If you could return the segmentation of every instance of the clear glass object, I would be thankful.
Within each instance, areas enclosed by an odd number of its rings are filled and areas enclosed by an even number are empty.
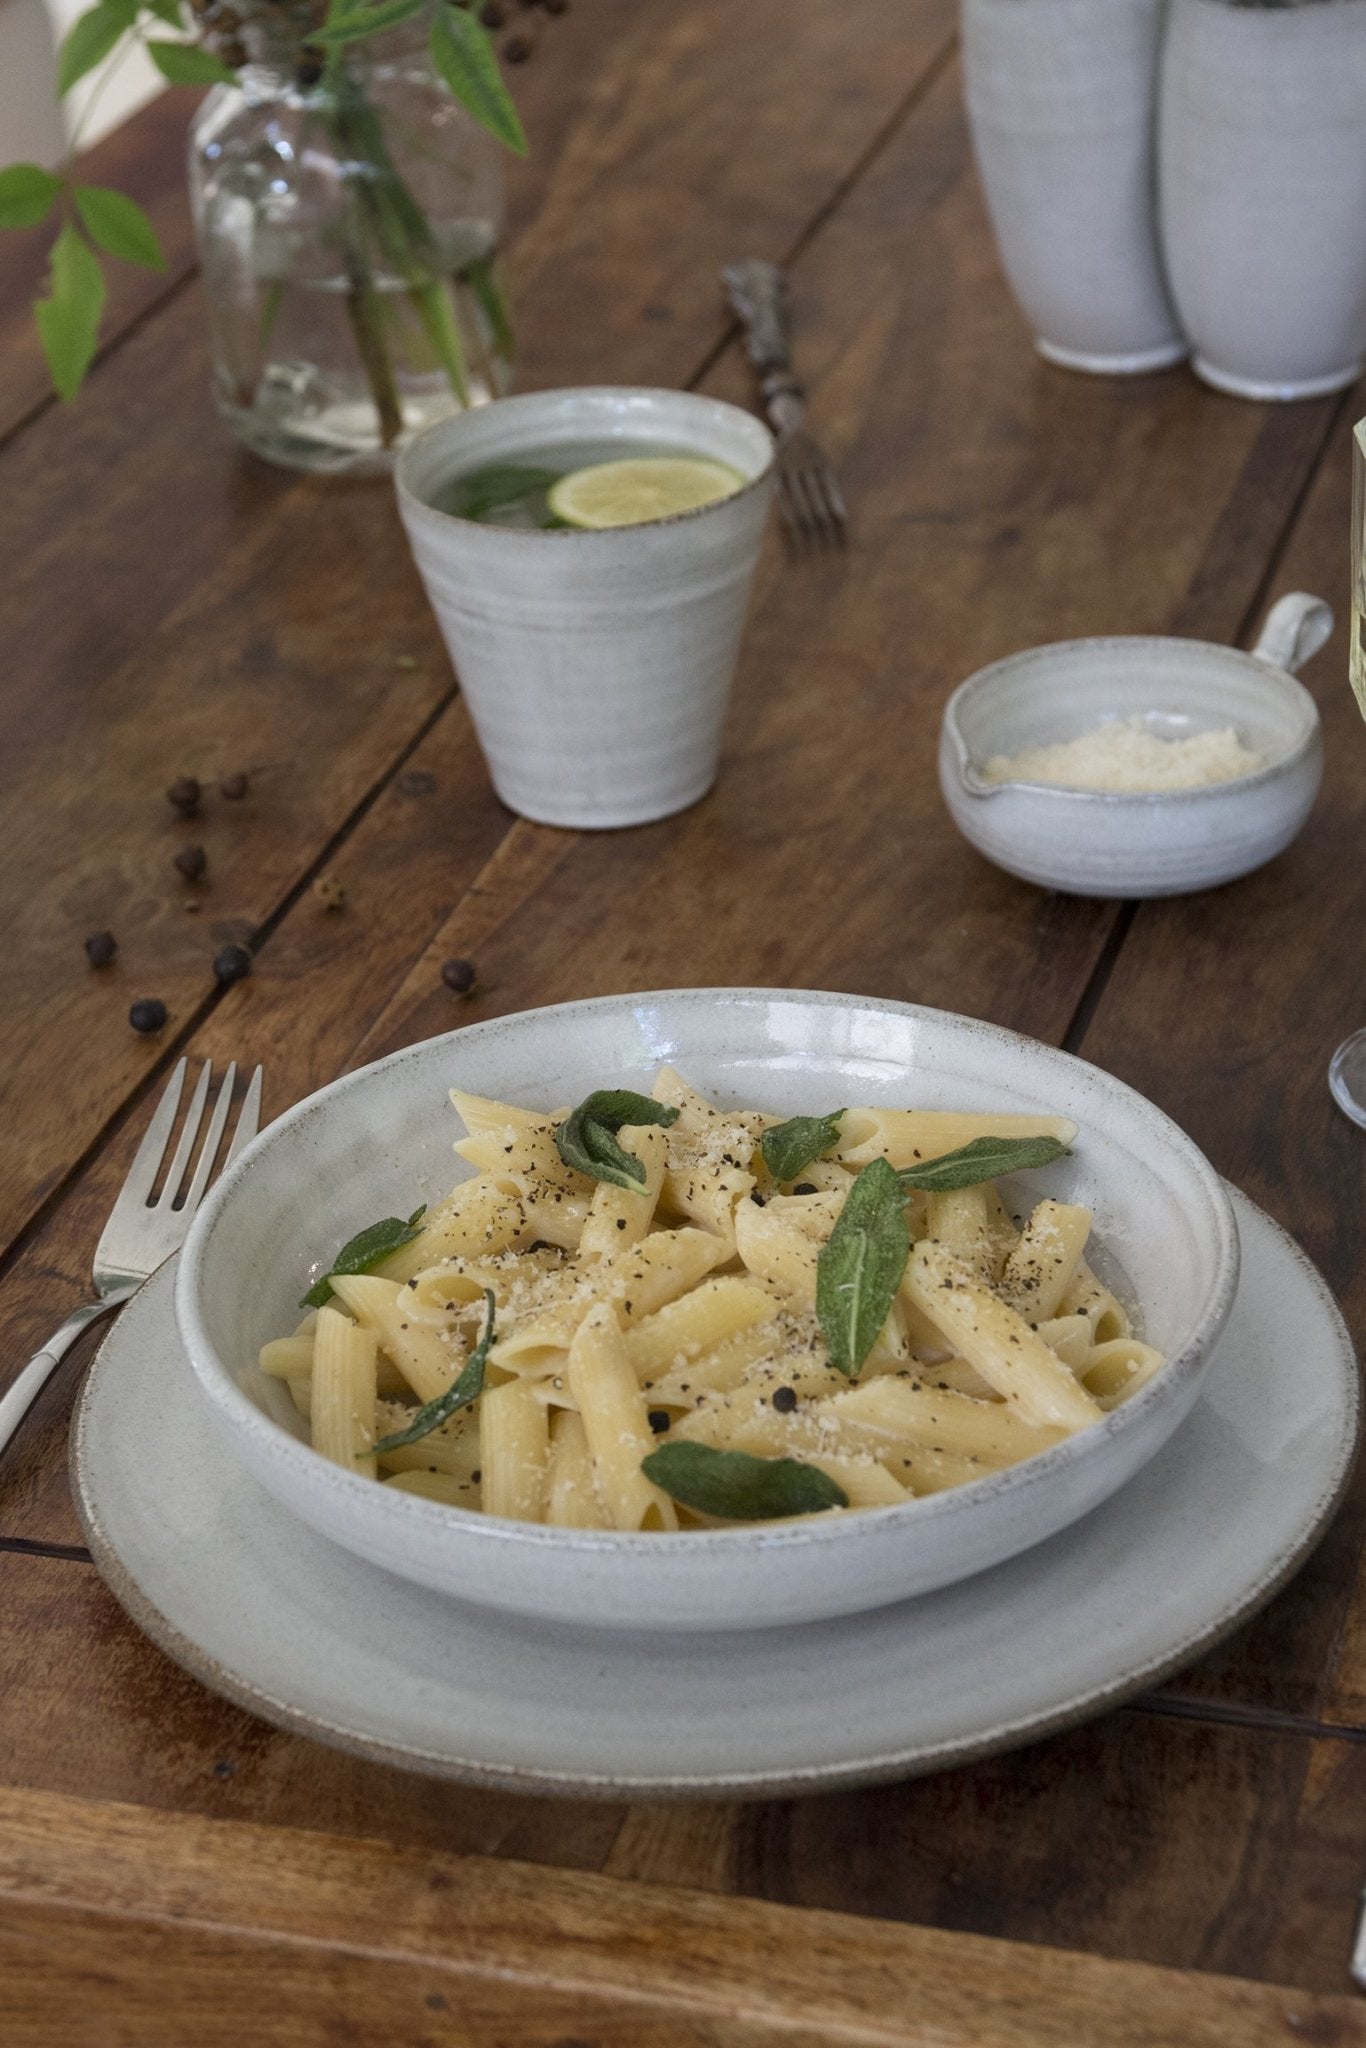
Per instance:
[[[315,62],[279,27],[247,29],[250,58],[237,85],[214,88],[198,113],[190,138],[190,183],[210,329],[215,402],[223,418],[249,447],[275,463],[315,471],[366,475],[386,470],[395,451],[432,420],[503,394],[510,384],[512,337],[495,267],[504,207],[500,145],[454,100],[430,62],[420,18]]]
[[[1366,718],[1366,591],[1366,419],[1355,426],[1353,438],[1353,484],[1352,495],[1350,679],[1359,707]],[[1329,1087],[1337,1104],[1352,1120],[1366,1128],[1366,1028],[1353,1034],[1337,1048],[1329,1067]]]

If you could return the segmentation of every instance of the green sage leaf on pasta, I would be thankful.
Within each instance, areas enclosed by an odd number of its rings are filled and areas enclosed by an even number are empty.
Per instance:
[[[324,25],[308,34],[309,43],[334,46],[352,42],[400,24],[423,10],[427,0],[379,0],[379,4],[364,6],[346,3],[334,4]]]
[[[829,1238],[817,1258],[816,1307],[831,1364],[848,1377],[855,1376],[871,1350],[887,1318],[910,1254],[905,1192],[895,1171],[885,1159],[877,1158],[864,1167],[855,1180]]]
[[[556,1130],[556,1148],[564,1164],[593,1178],[638,1193],[648,1177],[643,1162],[619,1144],[616,1135],[624,1126],[658,1125],[667,1128],[678,1119],[678,1109],[629,1090],[602,1090],[591,1093]]]
[[[504,83],[490,37],[473,12],[449,4],[449,0],[438,0],[429,43],[433,62],[454,95],[493,136],[519,155],[527,153],[527,142],[519,116]]]
[[[49,295],[35,303],[34,312],[52,381],[60,397],[68,401],[78,392],[95,352],[105,293],[104,279],[98,260],[70,221],[60,230],[50,256]]]
[[[326,1274],[319,1278],[302,1299],[301,1306],[320,1308],[330,1299],[334,1291],[331,1284],[333,1276],[348,1276],[368,1273],[388,1255],[412,1242],[420,1233],[420,1225],[426,1209],[423,1204],[406,1220],[395,1217],[384,1218],[358,1233],[341,1248]]]
[[[987,1182],[1020,1171],[1041,1167],[1070,1155],[1070,1148],[1054,1138],[1043,1136],[1019,1138],[983,1136],[947,1154],[897,1171],[897,1178],[903,1189],[930,1192],[949,1192]]]
[[[61,190],[60,180],[52,173],[33,163],[14,163],[0,171],[0,228],[24,229],[39,225],[50,211]]]
[[[697,1442],[678,1441],[655,1449],[642,1459],[640,1468],[647,1478],[681,1504],[715,1517],[732,1520],[767,1520],[820,1512],[848,1505],[848,1495],[817,1466],[786,1458],[768,1459],[737,1451],[720,1450]]]
[[[412,1420],[406,1427],[383,1438],[374,1446],[377,1454],[405,1447],[420,1440],[477,1399],[482,1392],[486,1362],[493,1341],[495,1324],[495,1299],[491,1290],[485,1288],[486,1320],[479,1342],[450,1388],[418,1409]]]
[[[222,83],[237,84],[237,73],[213,54],[192,44],[155,39],[147,41],[146,48],[151,59],[169,83],[176,85],[210,85]]]
[[[62,96],[84,76],[102,62],[133,23],[137,10],[136,0],[100,0],[100,4],[89,9],[77,18],[62,43],[58,59],[57,92]]]
[[[847,1111],[841,1108],[822,1117],[798,1116],[765,1130],[761,1142],[762,1155],[774,1181],[790,1183],[838,1141],[840,1121]]]
[[[123,193],[109,188],[77,185],[73,195],[80,218],[92,240],[109,255],[153,269],[165,269],[165,259],[150,221],[141,207]]]

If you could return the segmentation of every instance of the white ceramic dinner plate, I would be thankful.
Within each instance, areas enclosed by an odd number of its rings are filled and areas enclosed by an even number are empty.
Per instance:
[[[194,1382],[175,1330],[173,1267],[164,1268],[123,1312],[86,1381],[72,1437],[73,1493],[96,1564],[133,1619],[175,1660],[219,1692],[274,1723],[368,1757],[448,1778],[533,1792],[625,1797],[778,1795],[915,1774],[1008,1748],[1096,1714],[1180,1668],[1263,1604],[1306,1556],[1330,1519],[1349,1474],[1358,1428],[1358,1373],[1349,1338],[1322,1281],[1290,1240],[1243,1196],[1234,1196],[1244,1260],[1236,1303],[1190,1416],[1157,1457],[1091,1515],[1018,1558],[934,1594],[845,1619],[719,1636],[591,1631],[498,1615],[398,1579],[340,1549],[282,1508],[234,1462]]]

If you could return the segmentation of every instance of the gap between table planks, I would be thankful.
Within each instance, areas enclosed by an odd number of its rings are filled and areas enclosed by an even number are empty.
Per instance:
[[[1350,1999],[1232,1978],[1109,1961],[1080,1953],[639,1884],[392,1848],[365,1841],[18,1793],[0,1794],[0,1960],[11,1958],[7,2039],[17,2048],[49,2048],[59,2026],[64,2048],[179,2048],[190,2030],[204,2043],[306,2044],[378,2038],[485,2048],[508,2042],[603,2048],[861,2045],[907,2048],[1222,2048],[1366,2042],[1366,2010]]]
[[[4,637],[24,655],[8,674],[6,746],[0,759],[0,819],[7,837],[0,914],[21,969],[0,991],[0,1031],[16,1052],[0,1085],[0,1121],[12,1159],[0,1185],[0,1244],[10,1244],[215,994],[210,964],[216,942],[260,933],[402,759],[454,685],[385,485],[317,481],[270,469],[241,453],[211,415],[201,307],[194,292],[177,292],[117,337],[75,406],[46,409],[3,450],[0,540],[7,566]],[[740,12],[717,0],[592,0],[546,37],[525,83],[538,154],[515,173],[521,231],[509,252],[525,382],[612,376],[626,382],[687,383],[714,354],[727,329],[717,269],[741,245],[780,256],[808,233],[952,46],[951,0],[854,0],[836,14],[815,0],[753,0]],[[259,771],[251,806],[211,804],[203,822],[178,824],[161,792],[180,773],[208,780],[243,767]],[[170,864],[179,844],[200,837],[211,862],[197,922]],[[130,998],[157,993],[172,1013],[167,1046],[137,1040],[125,1023]],[[467,808],[481,816],[486,857],[509,826],[481,771],[472,775]],[[106,923],[122,938],[120,961],[106,978],[85,969],[80,940]]]

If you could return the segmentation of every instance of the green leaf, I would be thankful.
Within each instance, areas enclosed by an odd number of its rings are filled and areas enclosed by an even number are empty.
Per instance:
[[[641,1461],[641,1471],[672,1498],[700,1512],[731,1520],[773,1519],[819,1512],[849,1505],[846,1493],[818,1467],[788,1458],[768,1459],[741,1452],[721,1450],[697,1442],[677,1441],[650,1452]]]
[[[47,215],[61,190],[61,181],[50,172],[34,164],[17,162],[0,171],[0,228],[28,228],[38,225]]]
[[[765,1130],[761,1142],[762,1155],[774,1181],[791,1183],[808,1166],[838,1141],[840,1121],[847,1111],[839,1109],[824,1117],[798,1116]]]
[[[185,26],[180,0],[143,0],[143,4],[149,12],[166,25],[174,29],[181,29]]]
[[[509,464],[495,464],[454,479],[441,495],[440,508],[455,516],[478,522],[504,523],[530,500],[536,500],[530,511],[536,515],[549,490],[564,472]],[[534,523],[548,523],[550,518],[547,506],[545,522],[535,518]]]
[[[76,396],[95,352],[105,292],[101,266],[74,226],[68,222],[60,231],[50,255],[50,296],[37,302],[34,311],[53,385],[64,400]]]
[[[75,205],[88,232],[98,246],[114,257],[155,269],[165,269],[165,259],[150,221],[142,208],[124,194],[113,189],[79,185],[74,190]]]
[[[369,1272],[387,1256],[411,1242],[420,1234],[420,1221],[426,1212],[423,1204],[406,1220],[394,1217],[382,1219],[358,1233],[341,1248],[327,1273],[319,1278],[302,1299],[301,1306],[321,1307],[332,1297],[331,1279],[336,1276],[351,1276]]]
[[[851,1378],[857,1374],[884,1325],[909,1257],[909,1234],[905,1207],[906,1197],[896,1173],[885,1159],[877,1158],[868,1164],[855,1180],[831,1234],[818,1257],[816,1305],[831,1364]]]
[[[237,74],[219,59],[208,52],[191,44],[154,39],[144,45],[153,62],[169,82],[176,85],[190,85],[237,84]]]
[[[375,1447],[376,1454],[404,1447],[418,1441],[478,1398],[483,1388],[485,1366],[494,1335],[495,1299],[491,1290],[484,1289],[487,1306],[486,1322],[479,1342],[451,1387],[418,1409],[412,1421],[403,1429],[380,1440]]]
[[[491,39],[474,14],[439,0],[430,40],[431,59],[454,95],[485,128],[514,152],[526,155],[527,143],[520,119],[501,76]]]
[[[136,13],[136,4],[126,4],[126,0],[100,0],[100,3],[77,18],[61,45],[57,75],[57,93],[62,95],[103,60],[131,26]]]
[[[380,4],[367,7],[334,5],[324,25],[319,29],[310,31],[307,39],[310,44],[334,46],[351,42],[402,23],[421,11],[428,0],[380,0]]]
[[[588,1096],[556,1130],[556,1146],[563,1163],[593,1178],[637,1193],[648,1177],[643,1163],[617,1143],[615,1134],[624,1126],[655,1125],[668,1127],[677,1120],[679,1110],[628,1090],[598,1090]]]
[[[946,1192],[981,1184],[1015,1172],[1041,1167],[1070,1155],[1070,1148],[1049,1136],[1018,1138],[985,1136],[942,1156],[898,1171],[897,1178],[903,1189],[916,1189],[928,1192]]]

